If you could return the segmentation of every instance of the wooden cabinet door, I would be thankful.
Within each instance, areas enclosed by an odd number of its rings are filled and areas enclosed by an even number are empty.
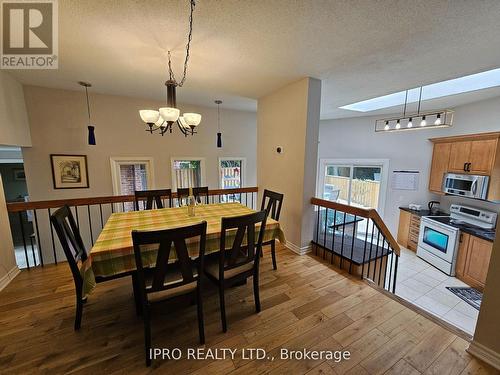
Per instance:
[[[466,261],[470,238],[470,235],[465,233],[461,233],[460,236],[460,241],[458,251],[456,266],[456,277],[462,280],[464,276],[465,270]]]
[[[406,211],[402,210],[400,210],[399,224],[397,236],[397,241],[400,245],[404,247],[408,247],[408,241],[410,226],[410,222],[412,214]]]
[[[482,174],[490,175],[494,165],[497,146],[497,139],[488,139],[484,140],[471,141],[471,144],[469,161],[470,165],[469,169],[470,169],[469,173]]]
[[[458,142],[452,142],[451,145],[450,155],[448,169],[453,172],[464,173],[465,171],[465,165],[470,162],[470,157],[472,142],[470,141],[460,141]]]
[[[479,290],[483,290],[486,280],[492,249],[492,243],[474,236],[470,236],[467,257],[464,272],[464,281],[470,285],[479,289]]]
[[[431,168],[429,184],[429,190],[438,193],[442,193],[442,188],[443,178],[444,174],[448,171],[449,159],[450,159],[451,143],[435,143],[434,145],[433,152]]]

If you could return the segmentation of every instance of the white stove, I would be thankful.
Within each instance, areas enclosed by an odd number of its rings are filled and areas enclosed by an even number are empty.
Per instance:
[[[471,207],[454,204],[450,207],[451,216],[430,216],[421,218],[421,222],[417,252],[417,256],[425,260],[448,275],[455,276],[455,266],[460,235],[460,227],[465,228],[494,229],[496,224],[497,214],[493,212]]]

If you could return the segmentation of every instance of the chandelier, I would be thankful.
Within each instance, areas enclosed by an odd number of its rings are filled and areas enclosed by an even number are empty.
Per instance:
[[[407,113],[408,89],[406,92],[404,107],[402,116],[380,119],[375,120],[375,132],[386,132],[433,128],[451,127],[453,120],[453,111],[449,110],[441,110],[429,112],[421,112],[422,91],[422,87],[420,87],[420,91],[418,103],[418,108],[416,113],[410,114]]]
[[[169,79],[165,82],[167,97],[167,102],[166,107],[159,108],[159,110],[145,109],[139,111],[140,117],[149,127],[145,130],[151,133],[158,131],[163,136],[167,131],[172,133],[173,124],[176,123],[181,132],[186,136],[196,134],[196,127],[201,123],[201,115],[197,113],[184,113],[180,117],[180,111],[177,106],[176,99],[176,87],[182,87],[185,82],[190,52],[190,44],[192,39],[193,19],[193,15],[195,4],[195,0],[190,0],[190,6],[189,27],[188,40],[186,46],[186,53],[182,79],[179,81],[176,80],[171,64],[171,52],[168,50],[168,61]]]

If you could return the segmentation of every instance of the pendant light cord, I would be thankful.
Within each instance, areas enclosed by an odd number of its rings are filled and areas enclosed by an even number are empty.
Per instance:
[[[408,96],[408,90],[406,90],[405,101],[404,108],[403,117],[406,117],[407,100]]]
[[[184,63],[183,74],[182,78],[177,84],[177,86],[182,87],[186,79],[188,64],[189,59],[190,55],[190,44],[192,40],[193,20],[193,14],[195,6],[195,0],[190,0],[190,6],[189,27],[188,40],[186,46],[186,54]],[[171,52],[169,49],[168,54],[168,64],[169,74],[170,80],[177,82],[171,65]]]
[[[418,105],[417,115],[421,114],[420,113],[421,106],[422,92],[422,85],[420,88],[419,100]]]
[[[218,108],[218,130],[220,133],[220,103],[217,104]]]
[[[91,115],[89,102],[88,89],[86,85],[85,87],[86,94],[87,108],[88,112],[89,124],[91,123]]]

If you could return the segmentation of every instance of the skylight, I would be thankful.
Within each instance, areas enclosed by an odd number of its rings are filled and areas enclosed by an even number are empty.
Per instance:
[[[458,78],[423,86],[422,91],[422,101],[484,89],[493,87],[500,86],[500,68],[491,70]],[[360,112],[367,112],[404,104],[406,91],[399,92],[362,101],[340,107],[340,108]],[[419,98],[420,88],[408,89],[408,103],[413,103],[418,102]]]

